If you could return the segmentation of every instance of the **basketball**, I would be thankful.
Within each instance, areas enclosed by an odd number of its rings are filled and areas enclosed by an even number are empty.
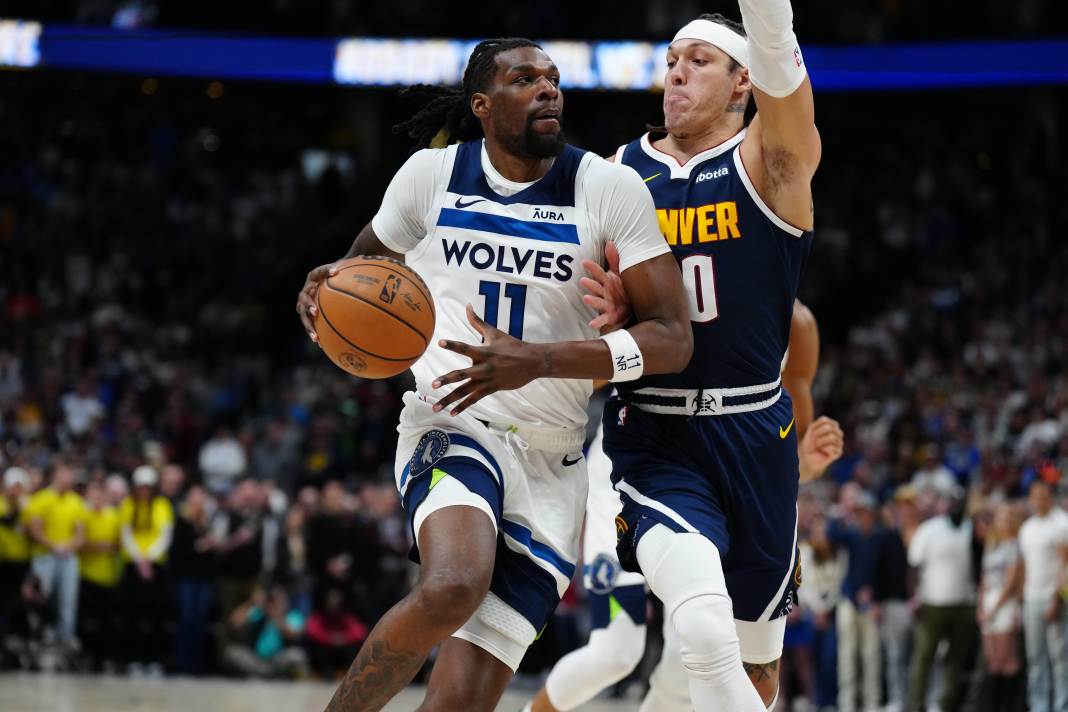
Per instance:
[[[403,263],[386,257],[361,256],[344,260],[335,274],[327,278],[319,287],[316,298],[318,310],[315,326],[321,348],[336,365],[352,375],[372,379],[388,378],[406,370],[423,354],[433,336],[435,325],[435,309],[429,289],[420,277]]]

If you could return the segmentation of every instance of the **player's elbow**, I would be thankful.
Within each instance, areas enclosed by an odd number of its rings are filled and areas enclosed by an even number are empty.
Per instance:
[[[665,343],[668,347],[667,359],[668,363],[666,373],[676,373],[682,371],[690,362],[693,352],[693,331],[689,320],[684,318],[679,320],[672,320],[667,323],[668,333]]]

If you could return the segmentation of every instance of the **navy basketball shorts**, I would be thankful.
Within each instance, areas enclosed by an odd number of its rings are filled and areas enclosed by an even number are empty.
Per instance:
[[[796,537],[796,505],[799,481],[797,443],[791,400],[784,390],[779,401],[761,410],[723,415],[694,416],[650,414],[615,397],[606,405],[603,418],[605,452],[613,463],[612,479],[624,505],[617,524],[619,560],[625,570],[638,571],[637,546],[642,536],[658,523],[678,533],[697,533],[709,539],[719,550],[745,662],[764,664],[781,655],[785,618],[794,603],[801,576]]]

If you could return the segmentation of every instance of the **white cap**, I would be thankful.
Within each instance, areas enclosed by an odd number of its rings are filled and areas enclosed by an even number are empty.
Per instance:
[[[24,487],[29,486],[29,475],[25,469],[18,467],[10,467],[5,471],[3,479],[3,486],[6,488],[12,487],[18,484]]]
[[[147,465],[142,465],[135,469],[132,476],[133,486],[155,486],[158,481],[158,474],[155,469]]]
[[[747,39],[725,25],[708,20],[697,19],[692,21],[680,29],[673,38],[672,43],[685,39],[693,39],[706,42],[720,49],[744,67],[749,67]]]

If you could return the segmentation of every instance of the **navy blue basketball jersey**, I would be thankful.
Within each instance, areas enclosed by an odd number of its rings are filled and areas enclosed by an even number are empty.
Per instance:
[[[638,171],[653,196],[660,227],[681,268],[684,286],[689,298],[695,348],[689,365],[679,374],[646,376],[631,383],[618,384],[623,393],[642,388],[696,389],[739,388],[772,383],[779,379],[782,361],[788,345],[793,304],[813,234],[796,228],[777,217],[759,197],[743,166],[738,148],[745,135],[744,131],[722,144],[699,154],[683,166],[651,145],[648,134],[620,148],[616,160]]]

